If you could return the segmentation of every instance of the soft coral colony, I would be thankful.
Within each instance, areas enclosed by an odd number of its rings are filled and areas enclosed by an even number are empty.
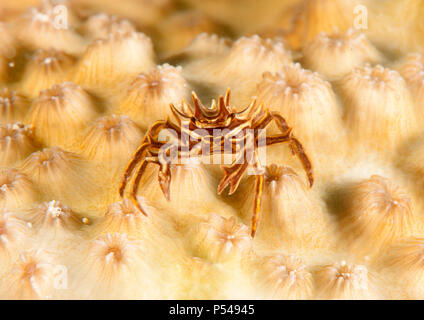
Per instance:
[[[119,1],[62,0],[0,2],[0,299],[423,299],[424,272],[423,185],[424,133],[422,129],[424,86],[424,4],[418,0],[313,0],[261,1],[125,0]],[[227,129],[233,136],[247,129],[266,129],[266,163],[261,162],[255,148],[248,163],[226,164],[189,159],[183,163],[161,161],[160,128],[169,131],[168,139],[180,142],[184,134],[201,141],[211,137],[214,129]],[[191,155],[214,158],[214,151],[225,151],[222,141],[211,140],[207,155],[191,144],[186,151]],[[237,138],[229,139],[234,158],[249,154],[250,148],[236,149]],[[253,146],[260,144],[260,136],[252,135]],[[182,160],[184,152],[176,152],[173,157]]]

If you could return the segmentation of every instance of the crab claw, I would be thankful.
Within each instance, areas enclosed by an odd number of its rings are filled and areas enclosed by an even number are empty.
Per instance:
[[[158,174],[158,178],[160,186],[161,189],[167,201],[170,201],[170,189],[171,177],[171,173],[168,166],[167,165],[163,165],[165,166],[162,166]]]
[[[245,164],[240,164],[230,167],[222,167],[225,173],[224,177],[221,180],[219,184],[217,189],[217,193],[220,195],[223,191],[225,189],[229,186],[230,186],[229,195],[232,195],[237,189],[243,176],[248,168],[248,163],[243,163]]]

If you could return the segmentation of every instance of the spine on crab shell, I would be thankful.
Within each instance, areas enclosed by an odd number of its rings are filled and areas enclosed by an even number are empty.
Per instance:
[[[81,54],[84,50],[86,43],[82,36],[78,34],[70,24],[73,22],[68,19],[71,11],[69,7],[62,9],[62,15],[54,10],[47,8],[31,8],[18,19],[14,25],[15,32],[19,40],[22,44],[30,49],[47,49],[51,48],[71,54],[76,55]]]
[[[148,129],[148,126],[156,121],[165,119],[173,115],[169,106],[170,103],[177,104],[184,100],[188,101],[190,96],[189,85],[183,76],[181,67],[175,67],[165,64],[149,72],[138,75],[129,86],[124,97],[117,107],[116,112],[125,114],[129,116],[144,130]]]
[[[303,50],[303,56],[302,61],[305,67],[315,71],[323,75],[329,80],[337,80],[344,76],[356,67],[360,67],[367,63],[377,64],[383,62],[383,57],[367,38],[364,34],[355,29],[349,29],[346,33],[334,32],[329,34],[323,33],[318,34],[311,42],[309,42]]]
[[[27,65],[23,75],[20,88],[21,88],[23,93],[27,96],[33,98],[37,97],[41,91],[49,88],[56,84],[60,84],[66,81],[71,81],[73,76],[72,74],[74,63],[74,58],[60,51],[50,49],[48,50],[37,50]]]
[[[317,298],[320,299],[343,300],[370,300],[381,299],[382,297],[378,291],[375,283],[373,283],[373,278],[366,266],[348,263],[345,261],[341,261],[341,262],[321,267],[316,273],[315,277],[316,281]]]
[[[278,299],[291,300],[310,299],[313,297],[314,289],[313,276],[301,259],[294,255],[276,254],[278,255],[267,256],[260,259],[258,270],[258,280],[265,299]]]
[[[292,48],[297,50],[302,48],[306,44],[315,38],[321,32],[331,33],[335,30],[346,31],[350,28],[354,27],[354,18],[359,16],[354,13],[359,9],[355,9],[358,4],[363,4],[355,0],[303,0],[299,5],[289,9],[293,11],[292,16],[292,24],[288,31],[285,35],[285,39],[288,41]],[[364,10],[360,7],[358,13],[360,13]],[[368,23],[362,20],[359,22]]]
[[[260,239],[264,238],[275,246],[282,246],[287,247],[295,243],[295,250],[307,250],[309,248],[326,248],[331,246],[330,235],[330,222],[318,200],[311,194],[306,182],[295,172],[291,168],[273,164],[266,167],[262,195],[262,209],[257,224],[257,234]],[[245,214],[245,220],[250,222],[252,209],[254,206],[254,196],[253,192],[255,183],[255,177],[247,179],[240,187],[240,191],[235,196],[234,201],[241,204],[241,209]]]
[[[233,260],[240,260],[247,257],[252,249],[252,239],[250,235],[250,229],[245,225],[241,223],[238,223],[235,217],[226,218],[212,212],[206,219],[193,228],[190,242],[194,249],[196,256],[201,257],[212,262],[219,262]]]
[[[25,121],[33,126],[33,130],[36,137],[44,144],[48,146],[59,146],[67,148],[71,142],[72,137],[76,132],[80,132],[90,121],[96,117],[97,113],[92,103],[90,96],[80,87],[70,82],[66,82],[59,85],[54,84],[51,88],[41,91],[38,97],[33,102],[29,110]]]
[[[374,67],[368,66],[357,68],[342,79],[339,89],[345,108],[344,120],[350,132],[351,143],[362,146],[366,150],[382,151],[390,154],[402,143],[415,136],[419,130],[418,125],[422,113],[415,106],[411,97],[405,81],[398,72],[377,65]]]
[[[9,210],[22,209],[27,207],[31,205],[37,201],[38,197],[38,192],[34,185],[31,181],[26,175],[15,169],[9,168],[2,168],[0,171],[0,208],[5,208]]]
[[[419,229],[419,222],[416,217],[412,200],[403,190],[388,179],[375,175],[370,178],[359,183],[353,186],[347,195],[346,204],[345,209],[340,221],[343,234],[346,240],[358,254],[365,254],[372,255],[385,248],[394,242],[412,235]]]
[[[5,87],[0,88],[0,123],[1,125],[15,122],[19,121],[23,121],[29,107],[29,103],[27,99],[20,94],[15,91],[9,89]]]
[[[19,254],[18,258],[10,268],[8,271],[8,276],[3,278],[1,281],[0,297],[3,299],[22,300],[45,299],[52,298],[54,293],[54,288],[56,273],[56,267],[57,265],[53,256],[42,249],[30,249]]]
[[[293,130],[293,134],[301,141],[313,164],[317,166],[318,173],[328,172],[328,165],[319,169],[320,159],[325,155],[328,162],[328,155],[336,155],[341,158],[346,150],[345,132],[341,120],[341,113],[334,93],[329,83],[321,79],[319,75],[304,69],[298,64],[291,64],[275,74],[267,73],[263,75],[262,81],[258,83],[256,90],[257,99],[270,109],[282,115]]]
[[[114,31],[108,35],[107,39],[98,39],[93,41],[88,47],[82,56],[77,67],[75,81],[79,84],[90,89],[95,90],[107,87],[116,86],[116,83],[134,77],[139,73],[151,70],[155,65],[155,57],[152,42],[149,37],[141,33],[131,31],[122,34],[118,31]]]
[[[10,166],[15,164],[27,157],[28,155],[36,150],[38,146],[33,136],[31,127],[24,125],[21,123],[12,123],[14,124],[0,125],[0,166]]]

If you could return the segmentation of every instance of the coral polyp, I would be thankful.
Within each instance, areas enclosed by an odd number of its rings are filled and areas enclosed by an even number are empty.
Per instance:
[[[6,87],[0,89],[0,124],[6,124],[20,121],[24,121],[23,120],[27,111],[29,107],[29,102],[24,96],[20,94],[15,91],[11,90]]]
[[[21,123],[11,123],[4,126],[0,126],[0,146],[1,150],[0,155],[0,165],[5,166],[12,165],[23,159],[31,153],[37,149],[37,144],[33,136],[31,126],[26,126]]]
[[[312,297],[313,287],[313,276],[301,259],[293,255],[280,255],[265,257],[261,265],[262,272],[261,276],[265,277],[261,281],[266,291],[271,295],[266,298],[279,299],[308,299]]]
[[[23,92],[28,96],[33,98],[36,97],[41,90],[47,89],[56,84],[72,80],[73,75],[72,70],[74,60],[72,56],[68,55],[63,52],[50,49],[51,50],[37,50],[28,65],[23,76],[22,87]]]
[[[142,128],[146,130],[151,123],[165,118],[172,115],[169,105],[171,103],[177,104],[183,100],[187,100],[189,96],[189,85],[183,76],[181,67],[175,67],[165,64],[147,73],[143,73],[137,76],[130,85],[124,98],[119,104],[117,111],[127,115],[136,120],[137,124]]]
[[[26,116],[26,122],[33,125],[35,135],[40,141],[46,145],[55,145],[68,146],[72,138],[71,132],[75,132],[82,129],[97,115],[89,95],[80,87],[71,82],[63,82],[65,83],[55,84],[50,88],[40,91],[38,96],[34,101]]]
[[[379,298],[378,294],[373,287],[372,279],[367,268],[363,265],[349,264],[345,261],[341,261],[340,263],[336,263],[322,267],[317,273],[317,285],[319,292],[319,298],[324,299],[351,300],[357,299],[361,300],[370,299],[377,299]]]

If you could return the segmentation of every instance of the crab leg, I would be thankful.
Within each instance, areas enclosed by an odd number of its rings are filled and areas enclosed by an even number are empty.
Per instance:
[[[283,136],[277,137],[279,136],[274,136],[267,139],[267,145],[271,144],[275,144],[281,142],[289,142],[293,154],[297,155],[300,160],[305,171],[307,175],[310,187],[312,187],[314,181],[312,165],[302,145],[292,134],[291,129],[287,124],[283,117],[277,114],[271,114],[272,118],[276,123],[279,128],[282,132]]]
[[[119,189],[119,194],[122,199],[124,194],[125,188],[131,175],[138,163],[142,160],[145,155],[145,152],[149,147],[158,145],[161,146],[164,144],[156,141],[157,132],[162,129],[170,128],[174,130],[178,129],[168,121],[159,121],[152,125],[144,137],[140,146],[135,152],[131,160],[128,164],[125,170]]]
[[[143,160],[138,170],[135,178],[133,182],[133,187],[130,196],[131,199],[137,208],[147,217],[147,214],[141,207],[136,197],[142,175],[143,175],[148,164],[151,163],[159,165],[160,167],[158,174],[158,178],[161,189],[165,197],[169,202],[170,198],[170,186],[171,178],[170,165],[167,163],[160,163],[159,158],[154,156],[152,157],[148,157]]]
[[[130,195],[131,199],[136,207],[140,212],[146,216],[147,216],[147,213],[143,210],[138,201],[136,197],[136,196],[141,178],[148,164],[148,160],[144,159],[141,164],[137,172],[136,177],[133,183],[133,186],[132,191]],[[151,162],[154,163],[156,162]]]
[[[133,156],[131,161],[128,164],[125,170],[119,189],[119,194],[121,198],[124,196],[124,191],[130,177],[135,168],[141,159],[145,156],[145,152],[151,145],[150,141],[146,143],[143,143],[136,151]]]
[[[261,207],[263,189],[264,175],[257,175],[255,178],[255,193],[254,208],[253,212],[251,230],[251,234],[252,238],[254,237],[257,229],[257,225],[260,217]]]

